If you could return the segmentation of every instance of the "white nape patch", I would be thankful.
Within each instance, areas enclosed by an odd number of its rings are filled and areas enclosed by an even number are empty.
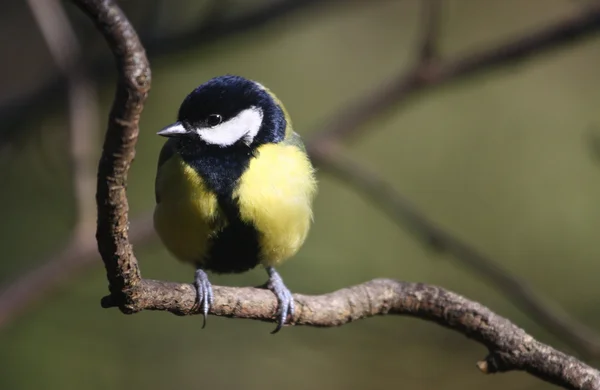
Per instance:
[[[239,114],[225,122],[213,127],[208,127],[196,129],[198,134],[206,143],[223,147],[229,146],[234,144],[241,139],[248,145],[252,143],[262,124],[263,112],[260,108],[253,106],[240,112]]]

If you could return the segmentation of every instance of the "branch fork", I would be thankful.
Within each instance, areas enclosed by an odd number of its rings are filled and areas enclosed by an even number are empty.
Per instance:
[[[188,284],[143,279],[128,236],[128,205],[126,195],[127,173],[133,160],[138,133],[138,123],[150,86],[150,68],[142,45],[134,29],[117,5],[111,0],[71,0],[91,18],[106,39],[115,57],[119,75],[116,94],[110,116],[98,172],[97,193],[98,220],[96,236],[99,250],[106,268],[111,295],[101,300],[105,307],[117,306],[125,313],[134,313],[143,310],[167,311],[179,315],[198,314],[193,287]],[[384,279],[378,279],[320,296],[293,295],[298,308],[291,324],[324,327],[338,326],[375,315],[407,315],[434,322],[459,332],[487,347],[491,353],[477,365],[481,371],[487,373],[522,370],[546,381],[571,389],[600,389],[600,372],[578,360],[536,340],[522,329],[478,303],[437,286]],[[215,301],[209,313],[221,316],[269,321],[274,321],[277,305],[275,297],[267,290],[256,288],[238,288],[214,286]],[[421,64],[432,64],[437,56],[434,43],[438,1],[429,0]],[[450,68],[442,68],[436,77],[446,77],[450,74],[459,75],[474,64],[450,64]],[[404,92],[418,87],[407,82]],[[521,56],[522,52],[515,50],[515,56]]]

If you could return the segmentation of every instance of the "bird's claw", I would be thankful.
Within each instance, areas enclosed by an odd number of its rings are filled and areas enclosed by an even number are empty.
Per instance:
[[[213,293],[212,286],[205,272],[201,269],[197,269],[195,275],[196,299],[195,307],[201,309],[203,316],[203,324],[202,328],[205,328],[206,324],[206,319],[209,310],[213,303],[214,298]]]
[[[274,269],[269,267],[267,270],[269,274],[269,281],[267,285],[268,289],[272,291],[276,295],[278,302],[278,312],[277,310],[278,323],[275,329],[270,333],[273,334],[279,332],[287,320],[288,316],[293,318],[294,312],[294,299],[289,289],[285,285],[279,274]]]

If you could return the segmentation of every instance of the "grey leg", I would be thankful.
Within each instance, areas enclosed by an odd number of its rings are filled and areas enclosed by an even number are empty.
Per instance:
[[[206,319],[210,307],[213,303],[213,295],[212,286],[210,282],[206,273],[202,269],[198,268],[195,273],[195,279],[194,283],[196,288],[196,293],[197,305],[201,308],[203,316],[203,324],[202,328],[204,328],[206,324]]]
[[[273,267],[265,267],[269,276],[268,287],[276,296],[279,304],[278,311],[278,324],[274,331],[270,332],[273,334],[277,333],[285,323],[288,315],[293,317],[294,311],[294,301],[291,293],[284,283],[281,277]]]

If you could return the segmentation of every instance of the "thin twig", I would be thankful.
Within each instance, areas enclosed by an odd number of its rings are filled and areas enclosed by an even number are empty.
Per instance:
[[[393,220],[413,232],[426,243],[453,255],[455,260],[487,278],[518,307],[526,314],[573,348],[584,357],[600,357],[600,337],[595,332],[537,294],[525,283],[471,246],[437,226],[375,173],[368,170],[340,152],[339,143],[365,129],[364,124],[381,113],[400,105],[423,90],[459,80],[485,70],[528,58],[535,54],[572,42],[587,31],[596,31],[600,26],[600,5],[588,11],[514,41],[508,42],[492,49],[451,60],[428,61],[429,56],[436,52],[436,23],[439,23],[439,5],[436,0],[425,2],[424,12],[425,26],[422,40],[418,49],[422,56],[416,67],[398,76],[395,82],[386,85],[370,96],[359,99],[334,117],[340,119],[319,132],[306,146],[313,159],[325,169],[329,169],[357,189],[364,192],[376,204],[387,211],[392,211]]]
[[[93,236],[79,237],[72,236],[63,249],[45,260],[41,265],[32,269],[5,286],[0,287],[0,328],[9,324],[21,315],[29,311],[39,303],[47,299],[61,286],[73,280],[74,276],[79,275],[101,264],[96,241]],[[130,239],[133,245],[144,245],[155,238],[152,222],[152,212],[132,219],[130,230]]]
[[[77,206],[77,222],[72,234],[76,237],[84,238],[93,237],[94,228],[96,220],[93,206],[95,175],[95,164],[92,159],[95,155],[96,137],[98,133],[99,115],[99,106],[95,87],[81,67],[74,69],[72,75],[69,79],[69,93],[70,141],[70,153],[72,164],[74,193]]]
[[[342,2],[339,0],[329,0],[325,1],[313,0],[280,0],[278,1],[269,1],[263,6],[253,9],[242,15],[230,19],[223,23],[207,23],[200,21],[195,29],[191,29],[176,35],[168,36],[146,43],[146,49],[151,56],[160,53],[164,55],[192,47],[196,48],[199,46],[230,35],[239,34],[262,25],[270,21],[284,17],[296,11],[324,3],[331,3],[334,1]],[[209,6],[215,8],[216,3]]]
[[[148,310],[168,311],[179,315],[198,314],[194,287],[189,285],[142,279],[126,233],[122,229],[127,222],[128,212],[124,187],[138,134],[137,127],[144,100],[149,89],[150,71],[143,49],[132,27],[117,6],[109,0],[72,0],[91,17],[105,37],[117,60],[119,73],[117,91],[109,124],[99,171],[97,200],[99,216],[97,239],[101,255],[107,270],[111,294],[103,299],[103,307],[118,306],[125,314]],[[544,380],[571,389],[600,389],[600,372],[569,356],[537,341],[523,330],[480,304],[438,287],[380,279],[322,296],[294,296],[298,308],[291,323],[318,326],[338,326],[351,321],[375,315],[405,314],[436,322],[459,332],[485,345],[489,350],[489,355],[477,365],[485,373],[523,370]],[[242,318],[250,318],[272,321],[276,319],[277,301],[271,292],[257,288],[233,288],[214,286],[215,301],[210,314]]]
[[[440,57],[439,38],[439,34],[441,14],[441,0],[424,0],[422,8],[423,8],[422,37],[418,50],[419,50],[419,56],[418,58],[421,65],[435,62]]]
[[[0,288],[0,328],[32,308],[37,303],[46,298],[62,284],[95,264],[97,259],[97,244],[89,241],[86,234],[80,235],[74,231],[63,250],[41,261],[41,265],[28,271],[17,277],[10,283]],[[220,39],[257,27],[301,9],[321,3],[314,0],[283,0],[252,11],[235,19],[223,23],[219,28],[200,26],[199,30],[185,35],[188,46],[180,49],[210,44]],[[131,226],[137,226],[130,237],[132,242],[145,242],[155,236],[151,226],[151,212],[132,221]],[[154,48],[154,55],[164,55],[172,52],[173,47],[159,39],[158,46]],[[48,87],[34,100],[47,101],[49,97],[57,94],[56,88]],[[36,4],[41,3],[43,7],[48,6],[45,0],[30,0]],[[165,39],[174,42],[179,40],[179,34]],[[12,113],[16,111],[13,107],[8,107],[5,113]],[[90,196],[77,196],[77,199],[90,200]],[[21,102],[16,106],[32,106]],[[63,49],[63,44],[51,45]],[[55,58],[65,58],[68,54],[60,55]],[[69,68],[67,60],[63,68]],[[5,118],[3,109],[0,118]],[[194,40],[194,34],[201,39]],[[54,21],[50,26],[56,28]],[[49,37],[56,37],[55,32]],[[68,25],[64,21],[60,24]],[[74,45],[67,45],[73,49]],[[72,120],[71,123],[80,122]],[[84,238],[80,242],[79,237]]]
[[[76,223],[73,233],[74,240],[91,238],[95,223],[95,218],[93,198],[94,190],[95,166],[92,159],[94,148],[94,139],[98,131],[99,114],[97,97],[94,85],[88,76],[80,54],[81,52],[77,37],[59,0],[27,0],[30,9],[42,33],[55,64],[67,80],[68,88],[68,103],[71,165],[73,170],[73,189],[77,212]]]
[[[223,17],[226,13],[226,11],[231,5],[229,0],[210,0],[206,6],[204,6],[200,15],[200,21],[197,25],[205,29],[216,25],[221,24]]]
[[[218,25],[207,26],[201,23],[194,29],[164,36],[156,37],[154,31],[148,31],[148,36],[143,40],[148,43],[147,51],[151,58],[165,57],[175,53],[193,48],[197,50],[234,35],[243,34],[254,29],[260,28],[273,21],[278,20],[301,10],[325,6],[335,1],[342,5],[344,2],[337,0],[280,0],[267,2],[266,5],[257,7],[240,16],[228,20]],[[8,131],[3,131],[1,135],[3,140],[13,139],[24,132],[18,131],[28,119],[34,109],[63,94],[64,90],[64,84],[63,79],[53,78],[32,93],[11,101],[7,104],[0,107],[0,121]],[[88,64],[88,69],[92,69],[95,79],[102,79],[108,77],[112,70],[104,57],[92,64]],[[375,0],[371,0],[363,4],[370,3]]]
[[[600,32],[600,2],[586,11],[564,19],[551,25],[507,41],[491,48],[459,55],[452,59],[439,60],[425,67],[417,65],[407,72],[403,72],[394,78],[386,81],[372,91],[370,99],[359,99],[338,111],[337,115],[333,115],[332,120],[319,127],[327,129],[319,133],[315,143],[322,140],[335,139],[345,140],[366,129],[362,126],[370,120],[392,108],[396,109],[409,100],[418,97],[420,93],[474,76],[504,66],[512,65],[568,46]]]
[[[526,315],[533,319],[536,323],[545,328],[584,357],[589,358],[600,356],[600,338],[592,329],[574,319],[566,312],[537,293],[525,282],[474,247],[458,238],[431,220],[411,202],[404,197],[374,171],[369,169],[341,151],[340,146],[336,144],[321,144],[311,148],[313,158],[325,169],[367,197],[375,205],[384,211],[386,215],[399,226],[407,229],[421,241],[438,251],[452,255],[454,260],[492,282],[495,287]]]
[[[598,31],[598,8],[594,15],[572,17],[551,26],[543,28],[528,35],[509,41],[491,49],[464,55],[453,60],[447,60],[437,65],[444,72],[438,72],[437,78],[427,83],[417,86],[413,85],[415,76],[409,77],[404,73],[395,78],[393,82],[385,84],[367,98],[361,98],[334,114],[307,144],[314,157],[318,160],[321,152],[315,149],[319,144],[326,148],[336,144],[325,141],[330,137],[337,142],[348,135],[343,131],[348,129],[349,135],[365,129],[363,124],[393,106],[398,107],[400,103],[406,102],[428,88],[462,79],[474,74],[500,66],[510,64],[514,61],[550,51],[556,41],[558,47],[564,47],[566,43],[573,43],[577,39],[582,39]],[[30,274],[27,273],[14,281],[0,296],[0,318],[15,318],[17,307],[29,306],[27,296],[22,296],[14,291],[27,291],[23,289],[17,289],[10,287],[21,284],[21,280],[31,280]],[[598,356],[597,337],[589,336],[585,330],[581,335],[582,343],[571,341],[571,345],[583,355]],[[39,278],[35,285],[40,291],[53,291],[61,280],[67,280],[85,267],[64,269],[64,279],[50,278]],[[560,334],[577,341],[580,326],[576,325],[567,328],[576,329]],[[537,314],[541,319],[545,315],[554,316],[553,310],[547,311],[543,309]],[[64,256],[52,257],[51,263],[64,261]],[[19,302],[19,306],[2,304],[12,300]],[[82,263],[94,264],[86,261],[91,258],[87,255],[82,257]],[[148,237],[135,234],[135,238],[144,239]],[[554,326],[558,325],[555,329],[560,328],[560,320]],[[534,309],[532,313],[537,313],[539,309]],[[395,201],[389,201],[392,206]],[[32,275],[38,272],[34,269]],[[414,224],[408,223],[411,228]],[[0,321],[0,327],[4,321]],[[377,178],[370,173],[371,177]]]

